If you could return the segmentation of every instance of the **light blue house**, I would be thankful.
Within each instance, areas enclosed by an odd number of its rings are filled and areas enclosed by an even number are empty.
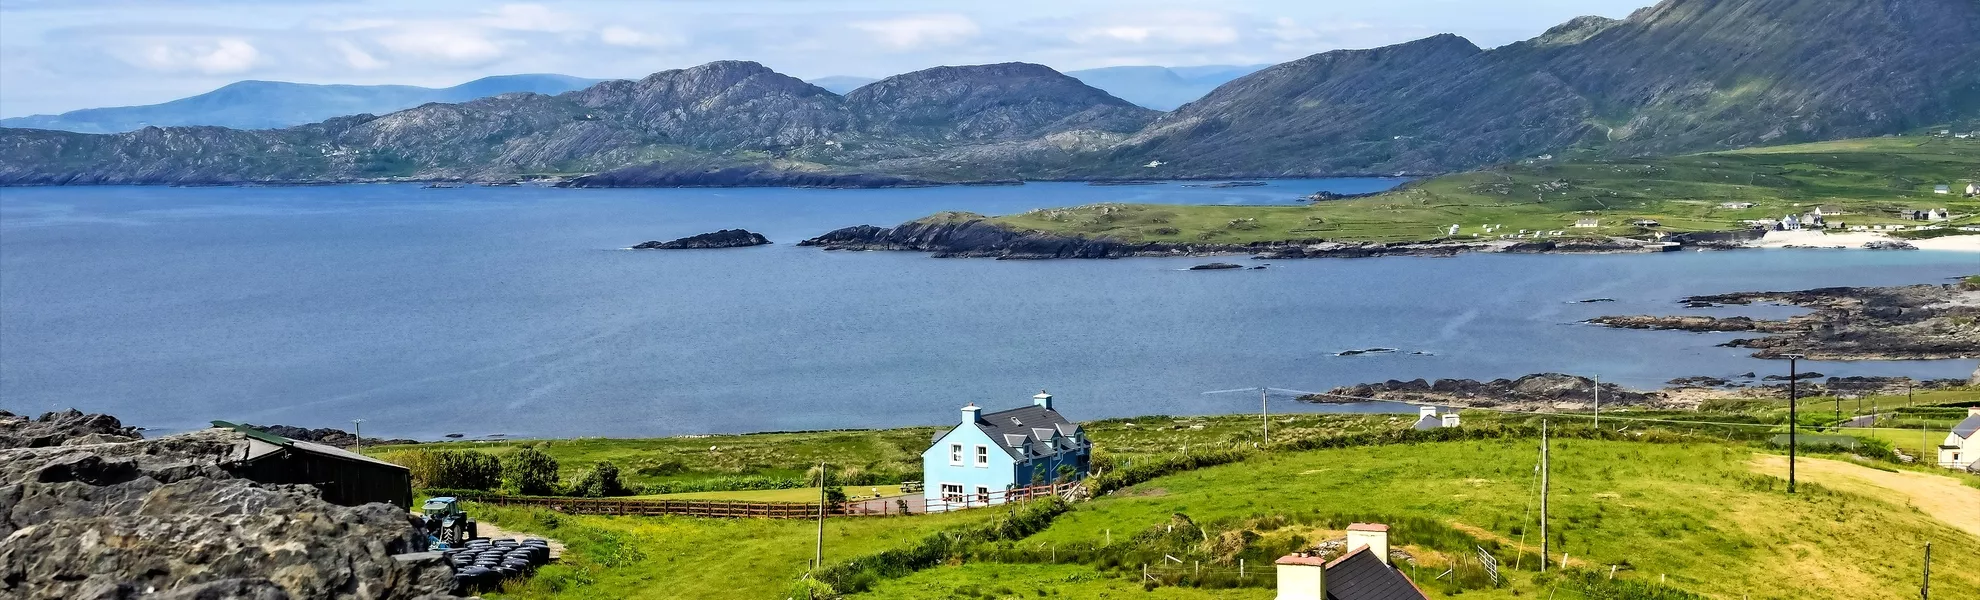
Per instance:
[[[935,436],[930,447],[923,454],[924,495],[930,512],[1004,503],[1011,489],[1084,479],[1090,469],[1091,445],[1080,426],[1066,419],[1053,408],[1053,396],[1041,391],[1030,406],[985,414],[973,403],[962,408],[961,425]]]

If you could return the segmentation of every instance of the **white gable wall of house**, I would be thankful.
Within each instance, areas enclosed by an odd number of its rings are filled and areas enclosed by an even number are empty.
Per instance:
[[[1939,465],[1946,468],[1957,469],[1966,469],[1980,461],[1980,407],[1969,408],[1968,416],[1949,433],[1939,448]]]

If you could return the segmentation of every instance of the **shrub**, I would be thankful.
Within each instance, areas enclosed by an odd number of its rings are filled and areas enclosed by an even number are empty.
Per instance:
[[[528,495],[550,495],[556,492],[559,466],[555,459],[533,446],[524,446],[512,455],[505,471],[505,485],[511,492]]]
[[[494,456],[479,451],[411,449],[389,452],[379,456],[383,460],[404,466],[409,469],[414,487],[424,489],[438,488],[480,490],[497,488],[501,482],[501,461]]]
[[[589,497],[602,497],[630,495],[630,491],[625,488],[620,482],[618,468],[609,461],[601,461],[582,478],[573,489],[573,495]]]

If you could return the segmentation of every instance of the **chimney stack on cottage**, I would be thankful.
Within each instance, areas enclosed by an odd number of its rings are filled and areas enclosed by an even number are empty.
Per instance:
[[[1389,564],[1388,525],[1383,524],[1353,523],[1347,529],[1346,550],[1351,553],[1356,549],[1362,546],[1368,546],[1371,553],[1384,564]]]
[[[1326,600],[1325,587],[1325,559],[1306,552],[1301,552],[1282,557],[1276,561],[1277,589],[1276,600]]]
[[[1433,406],[1421,406],[1419,409],[1419,414],[1420,418],[1428,417],[1434,419],[1437,415],[1437,407]]]
[[[1460,418],[1458,413],[1454,412],[1442,414],[1442,425],[1445,427],[1456,427],[1460,426]]]
[[[977,422],[981,409],[972,402],[961,409],[962,415],[962,424],[972,424]]]
[[[1033,397],[1035,406],[1036,405],[1047,410],[1052,410],[1053,406],[1052,402],[1053,396],[1041,389],[1039,393]]]

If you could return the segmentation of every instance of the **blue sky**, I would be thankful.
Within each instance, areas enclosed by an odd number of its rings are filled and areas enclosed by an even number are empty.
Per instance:
[[[519,2],[324,0],[0,0],[0,116],[58,112],[79,108],[152,103],[190,95],[243,79],[339,83],[392,83],[443,86],[493,74],[548,72],[594,77],[631,77],[723,59],[749,59],[806,79],[828,75],[883,76],[937,65],[1027,61],[1069,70],[1107,66],[1275,63],[1333,49],[1374,47],[1449,32],[1488,47],[1525,39],[1579,14],[1623,17],[1652,0],[1198,0],[1003,0],[968,2],[877,0],[610,0]]]

